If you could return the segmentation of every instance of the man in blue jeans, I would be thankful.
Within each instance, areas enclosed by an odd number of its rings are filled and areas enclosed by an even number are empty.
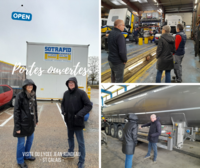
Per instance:
[[[154,152],[154,156],[153,160],[154,164],[156,162],[157,154],[157,146],[158,138],[161,133],[161,124],[159,120],[159,117],[157,117],[157,119],[155,114],[152,114],[150,118],[151,118],[151,122],[143,125],[139,128],[150,126],[149,132],[148,135],[148,140],[149,142],[148,147],[148,151],[145,157],[143,158],[145,159],[150,157],[151,150],[153,147]]]
[[[83,132],[83,128],[85,128],[84,121],[84,117],[92,108],[92,104],[89,99],[85,91],[82,90],[78,88],[78,85],[77,80],[75,77],[71,77],[66,81],[66,85],[68,89],[64,94],[63,99],[61,104],[62,112],[64,116],[67,127],[68,133],[68,141],[69,147],[68,152],[67,152],[61,155],[63,159],[74,158],[74,135],[75,133],[78,142],[79,148],[79,157],[78,168],[84,168],[85,156],[85,146]]]

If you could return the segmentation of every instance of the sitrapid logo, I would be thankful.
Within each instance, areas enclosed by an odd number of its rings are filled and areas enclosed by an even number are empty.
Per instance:
[[[68,47],[57,47],[49,46],[45,46],[45,60],[48,61],[71,61],[72,57],[72,48]]]
[[[11,18],[14,20],[27,21],[31,21],[32,19],[32,14],[30,13],[14,12],[12,12]]]

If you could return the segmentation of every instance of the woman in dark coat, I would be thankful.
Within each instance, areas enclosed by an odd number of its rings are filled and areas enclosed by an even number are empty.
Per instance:
[[[134,154],[135,148],[135,147],[137,144],[137,138],[138,126],[137,122],[138,118],[135,114],[129,114],[128,117],[128,123],[125,124],[123,132],[123,136],[122,151],[125,155],[126,153],[125,168],[131,168],[132,166],[132,159]]]
[[[157,70],[156,83],[161,83],[161,79],[163,71],[165,71],[165,82],[167,83],[171,83],[171,78],[170,73],[171,71],[174,67],[173,54],[174,54],[176,50],[175,49],[175,38],[170,34],[171,28],[170,26],[163,26],[161,38],[159,40],[157,50],[157,57],[156,55],[157,61]]]
[[[36,88],[37,88],[33,81],[30,79],[26,79],[24,82],[22,88],[24,90],[17,95],[15,104],[14,109],[14,127],[13,136],[18,138],[17,151],[17,162],[20,168],[27,168],[27,164],[23,161],[25,160],[35,161],[35,157],[31,156],[30,151],[33,142],[35,126],[37,125],[38,121],[37,109],[36,92]],[[25,137],[27,137],[26,144],[25,143]]]

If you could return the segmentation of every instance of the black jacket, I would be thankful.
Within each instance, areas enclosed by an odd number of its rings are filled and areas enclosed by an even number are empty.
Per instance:
[[[109,61],[113,64],[117,65],[118,64],[127,62],[127,55],[126,42],[124,37],[120,30],[116,28],[114,28],[110,33],[108,37],[108,51],[109,49],[108,61]]]
[[[149,142],[153,143],[157,143],[158,142],[158,138],[161,134],[161,124],[159,120],[161,118],[157,117],[157,120],[153,122],[148,123],[141,126],[142,127],[150,126],[148,137]]]
[[[26,79],[24,82],[22,87],[23,91],[17,94],[15,101],[14,112],[14,125],[13,136],[16,137],[23,137],[32,135],[35,129],[34,122],[34,116],[30,114],[29,105],[29,100],[25,92],[25,86],[29,84],[31,84],[33,85],[33,89],[35,92],[36,94],[36,90],[37,88],[34,82],[30,79]],[[35,102],[35,107],[36,119],[36,123],[38,122],[37,107],[37,101],[36,101]],[[18,131],[21,130],[21,133],[19,134],[15,132]],[[35,101],[36,99],[36,97],[35,95]]]
[[[134,154],[135,148],[135,147],[137,144],[137,138],[138,126],[137,122],[138,118],[135,114],[129,114],[128,119],[128,123],[125,124],[123,134],[122,153],[130,155]]]
[[[89,113],[92,108],[92,104],[89,99],[85,91],[82,90],[78,88],[77,80],[75,77],[71,77],[66,81],[66,85],[68,88],[68,90],[64,93],[63,98],[61,105],[62,113],[64,116],[67,127],[71,130],[80,130],[84,128],[85,128],[84,121],[84,116],[88,113]],[[68,86],[68,82],[70,81],[74,81],[75,83],[75,88],[71,90],[70,89]]]
[[[159,40],[157,50],[157,57],[156,55],[157,61],[157,69],[160,70],[170,70],[174,68],[173,57],[173,52],[174,54],[176,50],[175,49],[175,39],[172,35],[168,34],[163,34]]]

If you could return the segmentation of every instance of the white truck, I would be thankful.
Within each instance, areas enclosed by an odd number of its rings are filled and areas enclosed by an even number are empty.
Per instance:
[[[111,9],[109,12],[108,18],[107,20],[107,24],[106,26],[111,30],[106,31],[101,33],[101,43],[102,49],[104,49],[106,48],[106,44],[107,38],[106,34],[109,34],[109,31],[111,31],[113,29],[115,20],[119,19],[124,21],[125,25],[125,28],[123,32],[122,33],[126,39],[130,40],[128,41],[133,41],[133,35],[132,33],[134,29],[135,24],[139,21],[139,20],[138,16],[137,16],[131,12],[128,8],[123,8],[119,9]]]
[[[87,69],[88,63],[88,53],[89,45],[83,45],[63,44],[43,43],[27,42],[27,49],[26,68],[28,69],[37,67],[42,69],[44,71],[40,77],[38,74],[29,74],[25,77],[33,80],[37,86],[37,99],[54,100],[61,99],[63,98],[63,94],[67,89],[66,83],[67,79],[76,75],[67,73],[67,68],[79,71],[81,67]],[[78,81],[78,86],[85,91],[87,91],[87,75],[83,75],[77,74],[76,77]],[[59,74],[59,70],[62,72]],[[32,66],[35,65],[35,67]]]
[[[169,25],[171,28],[171,33],[174,37],[176,34],[176,27],[178,24],[182,24],[185,25],[185,22],[182,21],[182,17],[180,16],[174,15],[168,16],[168,19],[165,20],[165,25]],[[160,36],[162,35],[159,33],[158,32],[155,36],[155,43],[157,46]]]

